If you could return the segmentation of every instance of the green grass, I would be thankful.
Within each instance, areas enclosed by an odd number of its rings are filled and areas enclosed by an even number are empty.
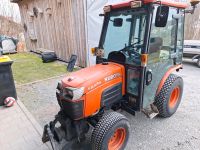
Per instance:
[[[67,73],[66,69],[66,65],[57,62],[47,63],[43,63],[40,57],[34,54],[28,53],[21,53],[17,54],[8,55],[14,62],[12,66],[15,82],[18,84],[23,84],[33,82],[39,80],[46,79],[48,78],[57,76],[62,75]]]

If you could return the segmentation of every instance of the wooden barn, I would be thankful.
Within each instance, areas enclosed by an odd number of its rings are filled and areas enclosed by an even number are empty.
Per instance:
[[[11,2],[16,2],[19,6],[22,20],[22,24],[24,28],[27,46],[28,49],[35,51],[41,48],[55,51],[59,58],[64,59],[62,60],[68,61],[71,55],[74,54],[78,55],[78,64],[83,67],[86,66],[86,55],[87,57],[86,38],[85,13],[84,9],[85,5],[83,0],[11,0]]]
[[[186,15],[185,26],[185,39],[188,40],[200,40],[200,5],[197,6],[199,7],[195,10],[194,14],[188,14]]]

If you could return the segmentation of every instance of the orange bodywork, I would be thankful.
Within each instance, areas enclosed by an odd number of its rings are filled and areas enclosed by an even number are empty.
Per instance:
[[[158,95],[162,88],[165,82],[171,73],[177,70],[182,68],[182,65],[177,65],[172,67],[171,67],[164,76],[161,81],[158,88],[156,95]]]
[[[103,91],[119,83],[122,83],[122,95],[125,95],[125,71],[124,66],[114,63],[110,63],[107,65],[100,64],[87,68],[81,70],[73,73],[69,76],[62,80],[62,83],[63,87],[68,87],[79,88],[83,87],[85,88],[84,95],[84,116],[82,117],[88,117],[99,111],[101,107],[101,98]]]
[[[145,4],[152,3],[156,3],[169,6],[174,7],[186,9],[188,7],[189,7],[188,3],[184,2],[181,2],[169,0],[158,0],[160,1],[156,0],[140,0]],[[135,1],[134,0],[130,0],[130,1],[123,2],[111,5],[112,7],[112,9],[117,9],[125,7],[127,7],[131,6],[131,2]]]
[[[158,0],[160,1],[156,0],[143,0],[145,4],[148,3],[162,3],[160,4],[170,6],[180,8],[186,9],[185,8],[189,7],[188,3],[186,2],[180,2],[177,0],[178,1],[168,0]]]

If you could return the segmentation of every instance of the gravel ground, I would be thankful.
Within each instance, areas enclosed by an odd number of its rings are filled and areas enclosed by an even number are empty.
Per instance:
[[[142,113],[136,113],[135,117],[125,112],[121,112],[129,118],[131,125],[131,134],[126,150],[191,150],[200,150],[200,92],[200,77],[199,79],[200,72],[200,68],[196,67],[190,60],[185,60],[184,69],[178,74],[183,77],[185,85],[184,88],[184,93],[183,97],[182,102],[176,114],[170,118],[166,119],[155,118],[151,120],[146,118]],[[38,83],[26,86],[18,87],[17,89],[19,98],[23,101],[26,106],[35,117],[36,119],[42,126],[53,119],[54,115],[58,112],[59,108],[57,104],[55,94],[55,90],[57,83],[61,78],[54,79]]]
[[[17,93],[20,100],[24,103],[27,108],[33,115],[39,123],[43,126],[54,119],[54,115],[59,111],[59,107],[56,98],[56,88],[58,83],[62,78],[63,77],[58,77],[60,78],[57,78],[40,82],[23,86],[17,87]]]

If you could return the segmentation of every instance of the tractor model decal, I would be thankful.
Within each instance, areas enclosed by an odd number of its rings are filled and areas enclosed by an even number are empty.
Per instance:
[[[106,82],[110,81],[117,78],[121,76],[121,74],[119,73],[115,73],[117,74],[114,74],[104,78]]]

